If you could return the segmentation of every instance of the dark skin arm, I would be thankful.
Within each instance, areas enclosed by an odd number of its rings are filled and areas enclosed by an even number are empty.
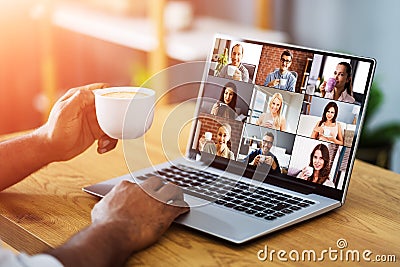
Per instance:
[[[152,177],[139,186],[128,181],[124,181],[115,187],[106,197],[96,204],[92,211],[92,225],[80,232],[60,247],[48,252],[62,262],[64,266],[94,266],[98,267],[115,266],[122,266],[132,253],[143,249],[156,242],[167,229],[176,217],[189,210],[183,199],[183,195],[181,189],[169,183],[165,184],[158,178]],[[165,204],[170,199],[174,200],[173,205]]]
[[[134,252],[143,249],[157,241],[177,216],[189,210],[183,199],[183,194],[179,188],[171,184],[165,184],[160,179],[153,177],[140,185],[125,181],[119,184],[96,205],[92,211],[92,224],[74,236],[63,245],[48,252],[59,260],[65,266],[122,266],[130,255]],[[26,135],[0,143],[0,189],[0,191],[20,181],[32,173],[52,162],[69,160],[80,154],[98,140],[98,153],[104,153],[115,148],[118,141],[107,136],[100,128],[96,119],[93,89],[104,88],[106,84],[94,84],[70,90],[56,102],[50,114],[48,121],[41,127]],[[174,200],[173,205],[165,204],[170,200]]]
[[[104,153],[115,148],[117,141],[105,135],[98,125],[95,112],[94,96],[92,90],[106,87],[106,84],[93,84],[91,85],[71,89],[57,101],[52,109],[47,122],[41,127],[26,135],[6,141],[0,143],[0,170],[0,191],[20,181],[32,173],[52,162],[69,160],[83,152],[98,139],[98,153]]]

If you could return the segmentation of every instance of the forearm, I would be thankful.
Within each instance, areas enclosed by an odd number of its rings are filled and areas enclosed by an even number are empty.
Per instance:
[[[318,139],[319,134],[317,130],[314,128],[312,134],[311,133],[311,138],[316,139]]]
[[[333,142],[338,145],[343,145],[343,140],[340,140],[336,138],[335,139],[334,137]]]
[[[51,148],[45,138],[35,131],[19,137],[4,141],[0,143],[0,159],[1,157],[0,166],[1,171],[0,174],[0,191],[20,181],[32,173],[52,162]]]
[[[274,171],[276,170],[278,166],[274,160],[273,161],[271,167]]]
[[[97,225],[93,224],[75,235],[63,245],[46,253],[55,257],[66,267],[71,266],[75,267],[92,266],[100,267],[115,266],[123,266],[131,254],[132,250],[129,245],[127,245],[129,237],[122,228],[115,224],[111,224]]]

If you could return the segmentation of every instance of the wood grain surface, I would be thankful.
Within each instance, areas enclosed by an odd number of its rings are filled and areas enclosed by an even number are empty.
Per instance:
[[[127,266],[270,266],[286,264],[276,257],[261,262],[257,256],[258,251],[263,249],[292,251],[315,250],[319,256],[320,252],[329,248],[338,250],[337,241],[344,238],[348,246],[341,251],[351,250],[372,251],[371,259],[378,255],[395,255],[400,261],[400,190],[399,185],[400,175],[356,160],[345,206],[316,218],[266,236],[244,245],[235,245],[179,225],[173,225],[157,244],[132,256]],[[59,245],[90,223],[90,210],[99,199],[81,191],[82,187],[101,181],[128,173],[129,169],[134,170],[162,162],[183,152],[190,128],[163,124],[174,111],[175,107],[165,106],[156,111],[156,119],[151,129],[144,137],[118,145],[115,150],[104,155],[97,155],[95,144],[82,154],[70,161],[53,163],[33,174],[20,183],[0,193],[0,238],[15,249],[33,254]],[[334,261],[325,256],[323,263],[334,266],[353,265],[368,265],[375,266],[377,262]],[[164,153],[161,144],[163,138],[179,144],[178,148],[170,154]],[[289,259],[286,263],[300,266],[321,265],[321,262],[303,261],[294,262]],[[193,114],[193,103],[182,108],[189,116]],[[180,137],[172,136],[166,129],[181,131]],[[379,266],[393,266],[399,263],[380,263]],[[3,135],[2,139],[11,137]],[[126,158],[130,160],[127,165]]]

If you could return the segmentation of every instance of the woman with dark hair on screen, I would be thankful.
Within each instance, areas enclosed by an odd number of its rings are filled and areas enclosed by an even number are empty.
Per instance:
[[[329,102],[325,107],[323,113],[322,118],[315,126],[311,135],[311,138],[317,139],[323,141],[327,141],[332,142],[339,145],[343,145],[343,138],[341,126],[336,120],[338,113],[338,105],[334,102]]]
[[[336,67],[334,74],[335,84],[334,89],[330,92],[326,91],[327,79],[322,83],[320,87],[321,95],[322,97],[334,100],[342,101],[354,104],[355,100],[353,96],[352,83],[352,69],[351,65],[347,62],[340,62]]]
[[[297,176],[297,177],[314,183],[321,184],[332,187],[336,186],[329,178],[331,168],[330,167],[330,160],[329,151],[326,145],[322,144],[318,144],[313,150],[310,156],[310,161],[308,166],[304,167],[301,171]]]
[[[211,110],[211,114],[214,115],[231,119],[235,119],[236,117],[236,111],[237,93],[237,89],[235,84],[231,82],[227,82],[229,83],[226,83],[221,92],[220,98],[219,99],[213,106]]]

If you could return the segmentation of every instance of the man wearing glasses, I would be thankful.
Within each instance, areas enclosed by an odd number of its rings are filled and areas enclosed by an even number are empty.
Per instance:
[[[280,64],[280,68],[275,69],[275,70],[267,75],[264,85],[265,86],[294,92],[296,83],[297,77],[293,72],[289,71],[289,66],[290,68],[293,58],[292,53],[288,50],[284,50],[281,55]]]
[[[270,168],[269,172],[273,174],[276,174],[281,173],[280,167],[278,161],[278,160],[275,155],[273,155],[270,151],[271,147],[273,146],[274,136],[271,132],[266,132],[263,137],[262,139],[261,148],[258,149],[250,153],[245,159],[245,161],[249,162],[250,165],[261,166],[267,167]]]

